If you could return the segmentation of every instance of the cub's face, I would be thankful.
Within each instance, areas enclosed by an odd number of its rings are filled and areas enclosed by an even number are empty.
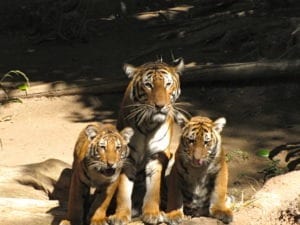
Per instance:
[[[184,64],[181,59],[176,66],[171,66],[162,62],[153,62],[147,63],[139,67],[135,67],[131,65],[125,64],[124,69],[127,74],[129,78],[132,78],[131,86],[130,95],[131,100],[135,103],[134,106],[139,109],[134,111],[136,116],[141,118],[141,120],[148,119],[152,120],[152,122],[164,122],[168,114],[172,110],[172,106],[180,95],[179,73],[183,70]]]
[[[183,148],[183,153],[186,160],[190,161],[191,165],[196,167],[206,165],[212,161],[218,153],[221,143],[221,138],[220,134],[226,122],[225,118],[220,118],[213,122],[209,118],[205,117],[192,117],[190,121],[184,126],[182,133],[181,144]]]
[[[104,176],[110,177],[120,172],[121,169],[125,160],[129,154],[129,149],[127,145],[133,135],[133,129],[128,127],[123,129],[121,132],[118,132],[114,126],[106,126],[102,129],[98,129],[98,127],[91,125],[86,128],[85,132],[90,142],[84,161],[89,171],[100,173]]]

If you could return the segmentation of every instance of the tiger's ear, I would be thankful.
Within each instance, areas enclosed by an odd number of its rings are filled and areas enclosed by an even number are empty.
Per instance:
[[[176,72],[180,73],[183,72],[184,68],[184,62],[183,58],[179,58],[175,60],[174,59],[175,68]]]
[[[185,127],[185,125],[189,122],[189,118],[185,115],[183,113],[177,112],[174,117],[175,121],[181,128]]]
[[[98,128],[94,125],[88,125],[85,130],[85,133],[88,138],[88,140],[92,141],[90,140],[92,140],[97,136],[98,132]]]
[[[134,130],[130,127],[126,127],[120,132],[122,136],[126,142],[126,144],[128,144],[134,133]]]
[[[130,64],[126,64],[126,62],[123,66],[123,69],[126,74],[127,74],[128,78],[132,78],[134,73],[137,69],[137,68]]]
[[[226,119],[223,117],[221,117],[214,121],[214,125],[213,129],[219,133],[221,133],[223,129],[223,127],[224,127],[226,123]]]

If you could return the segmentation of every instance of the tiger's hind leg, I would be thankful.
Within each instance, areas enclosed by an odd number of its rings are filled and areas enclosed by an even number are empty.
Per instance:
[[[233,221],[233,215],[232,210],[228,207],[226,203],[227,195],[228,172],[227,166],[225,161],[224,161],[221,167],[221,169],[217,175],[213,192],[211,198],[209,211],[211,216],[216,218],[220,220],[224,223],[227,224]]]

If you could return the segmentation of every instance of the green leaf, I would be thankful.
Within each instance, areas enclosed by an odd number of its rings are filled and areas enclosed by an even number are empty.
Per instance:
[[[260,149],[257,153],[258,156],[268,158],[269,156],[269,152],[271,152],[267,149]]]
[[[20,90],[23,91],[27,91],[29,87],[30,86],[26,83],[24,83],[18,86],[19,91]]]

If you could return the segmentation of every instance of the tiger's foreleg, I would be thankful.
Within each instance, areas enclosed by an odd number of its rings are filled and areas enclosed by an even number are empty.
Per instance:
[[[108,225],[107,219],[106,215],[107,209],[109,206],[112,198],[118,185],[119,181],[118,180],[111,184],[109,184],[109,185],[104,193],[97,193],[96,198],[93,202],[92,206],[91,207],[91,212],[94,212],[93,216],[91,218],[90,225]]]
[[[226,204],[227,195],[228,175],[228,170],[226,162],[225,163],[225,159],[222,164],[221,169],[217,175],[215,182],[214,190],[213,190],[211,198],[209,211],[211,216],[212,216],[220,220],[225,223],[230,223],[233,219],[233,215],[232,211]]]
[[[161,183],[164,177],[164,173],[169,159],[169,155],[165,154],[163,151],[152,156],[146,165],[145,171],[146,175],[146,191],[143,202],[142,213],[142,220],[147,224],[156,224],[162,222],[164,219],[164,213],[160,211]]]
[[[124,225],[130,222],[131,218],[131,210],[132,204],[131,197],[133,189],[133,185],[134,185],[133,181],[129,180],[128,176],[124,173],[120,174],[119,183],[117,194],[116,204],[116,210],[115,214],[109,217],[111,224],[118,225]]]
[[[82,225],[84,222],[84,208],[85,202],[88,198],[89,192],[89,187],[80,180],[79,174],[74,171],[73,172],[70,187],[68,205],[67,216],[67,220],[62,220],[59,225]]]

